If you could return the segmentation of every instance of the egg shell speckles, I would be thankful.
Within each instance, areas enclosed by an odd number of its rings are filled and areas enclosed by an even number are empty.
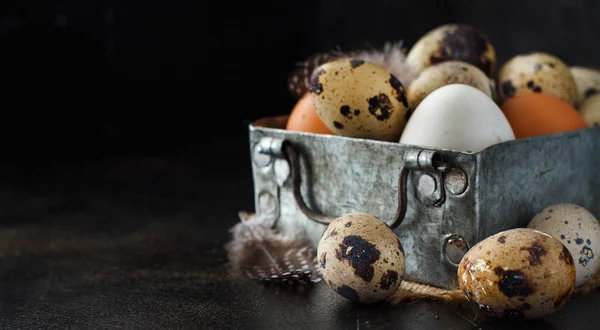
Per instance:
[[[586,99],[600,92],[600,71],[595,69],[577,66],[570,67],[570,71],[575,81],[577,89],[577,105],[581,105]]]
[[[407,121],[406,116],[409,107],[404,86],[396,77],[378,65],[358,59],[342,58],[324,64],[316,68],[311,78],[310,95],[318,113],[330,130],[342,136],[388,141],[397,141]]]
[[[355,213],[345,215],[331,222],[319,241],[317,252],[320,270],[327,285],[340,295],[353,302],[370,303],[384,300],[397,290],[404,277],[405,262],[403,249],[397,236],[384,222],[371,214]]]
[[[407,95],[410,107],[414,110],[425,97],[435,90],[441,87],[452,84],[463,84],[471,86],[478,89],[492,99],[494,96],[494,86],[484,72],[472,65],[465,62],[457,61],[447,61],[427,68],[421,72],[417,79],[413,81],[407,90]]]
[[[600,94],[596,94],[586,99],[583,103],[578,109],[580,113],[583,117],[585,121],[590,127],[595,126],[600,126]]]
[[[458,281],[461,289],[470,300],[499,318],[515,320],[540,318],[558,311],[564,307],[572,295],[575,285],[575,268],[572,256],[563,244],[551,236],[536,230],[524,228],[518,228],[501,232],[485,239],[474,246],[465,254],[458,268]]]
[[[541,231],[550,235],[562,242],[570,252],[574,260],[576,269],[576,287],[582,286],[594,276],[600,265],[599,261],[600,253],[600,224],[596,218],[586,209],[574,204],[558,204],[547,207],[533,217],[527,227]]]
[[[412,67],[419,72],[430,66],[446,61],[456,60],[469,63],[481,69],[488,77],[492,76],[495,70],[496,62],[496,55],[494,47],[483,33],[474,27],[466,24],[447,24],[438,27],[430,31],[421,37],[413,46],[407,55],[407,63]]]
[[[534,53],[518,55],[512,58],[503,65],[498,76],[498,86],[501,99],[505,101],[514,96],[524,93],[535,92],[546,93],[552,95],[565,101],[574,106],[577,99],[577,89],[575,81],[566,64],[558,58],[550,54],[539,52]]]

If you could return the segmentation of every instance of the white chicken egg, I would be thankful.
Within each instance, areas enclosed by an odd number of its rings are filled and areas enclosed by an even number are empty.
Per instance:
[[[576,270],[576,287],[581,286],[588,282],[594,275],[600,266],[599,260],[600,250],[600,224],[596,218],[587,210],[579,205],[571,204],[557,204],[546,208],[532,218],[527,227],[548,234],[559,240],[569,251],[573,257]]]
[[[462,84],[450,84],[437,89],[428,95],[418,106],[410,116],[399,142],[403,144],[427,147],[447,149],[466,152],[476,152],[498,143],[514,140],[515,138],[512,128],[501,110],[490,97],[476,88]]]

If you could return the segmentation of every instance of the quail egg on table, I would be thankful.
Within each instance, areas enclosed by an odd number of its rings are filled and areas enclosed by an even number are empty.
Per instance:
[[[494,47],[483,33],[474,27],[466,24],[447,24],[439,26],[422,36],[413,46],[407,54],[406,61],[410,66],[419,72],[430,66],[443,62],[453,60],[467,62],[477,67],[481,70],[489,77],[493,75],[496,63],[496,55]]]
[[[320,270],[327,285],[340,295],[353,302],[370,303],[384,300],[397,290],[403,280],[405,265],[404,253],[399,239],[386,223],[371,214],[359,213],[351,213],[336,219],[330,223],[319,242],[317,251],[318,263]]]
[[[378,65],[360,59],[348,58],[340,58],[317,67],[311,76],[310,95],[317,112],[327,127],[338,135],[350,137],[389,141],[395,141],[399,138],[406,123],[406,117],[409,107],[403,84],[393,75]]]
[[[579,111],[588,126],[600,126],[600,94],[596,94],[588,98],[583,102],[579,108]]]
[[[570,71],[575,81],[577,88],[577,105],[581,105],[586,99],[600,92],[600,71],[595,69],[585,67],[577,66],[570,67]]]
[[[572,256],[569,251],[561,242],[549,235],[536,230],[525,228],[516,228],[495,234],[474,245],[464,256],[459,265],[457,276],[460,288],[466,295],[468,299],[499,318],[515,320],[542,318],[563,308],[571,297],[575,287],[576,271]]]
[[[492,81],[478,68],[468,63],[460,61],[447,61],[424,69],[417,78],[411,83],[407,89],[407,96],[411,109],[415,109],[425,97],[435,90],[441,87],[452,84],[463,84],[471,86],[478,89],[488,96],[492,99],[494,97]]]
[[[501,68],[498,75],[498,87],[502,101],[505,101],[517,95],[533,92],[549,94],[561,99],[574,106],[577,99],[577,87],[574,79],[567,65],[560,59],[555,56],[541,52],[528,53],[515,56],[505,63]]]
[[[559,240],[570,252],[575,262],[576,274],[576,287],[582,286],[590,280],[597,271],[600,265],[599,261],[600,253],[600,224],[596,218],[586,209],[576,204],[558,204],[547,207],[533,217],[527,227],[541,231],[550,235]]]

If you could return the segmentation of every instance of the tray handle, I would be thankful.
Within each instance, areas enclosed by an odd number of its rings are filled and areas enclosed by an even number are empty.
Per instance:
[[[439,153],[434,151],[410,149],[406,151],[404,158],[404,163],[400,165],[400,171],[398,181],[398,194],[397,198],[398,204],[394,218],[385,222],[390,228],[395,229],[401,224],[405,217],[407,209],[407,180],[411,169],[426,170],[436,170],[439,180],[438,182],[443,182],[441,177],[445,170],[446,166]],[[338,217],[328,216],[315,212],[307,205],[302,196],[300,191],[301,183],[301,178],[298,152],[290,142],[286,140],[280,140],[271,142],[271,146],[278,146],[269,150],[271,154],[285,157],[289,164],[291,173],[294,198],[299,208],[309,219],[322,224],[328,224]],[[436,205],[442,205],[445,199],[444,189],[441,189],[441,195]]]

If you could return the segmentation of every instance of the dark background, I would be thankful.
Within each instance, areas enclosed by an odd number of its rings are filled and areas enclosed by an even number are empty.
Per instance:
[[[426,32],[444,23],[463,22],[478,26],[494,43],[500,63],[520,52],[539,50],[553,53],[570,64],[600,66],[598,1],[547,0],[463,1],[353,1],[349,0],[261,1],[223,0],[207,1],[57,0],[0,0],[0,142],[0,328],[213,328],[355,327],[472,329],[471,319],[439,304],[407,304],[394,309],[351,305],[323,284],[303,295],[271,292],[254,283],[230,281],[224,247],[240,210],[254,211],[254,195],[247,137],[249,121],[262,117],[289,113],[296,101],[286,90],[287,77],[295,63],[316,52],[383,46],[385,41],[403,40],[408,48]],[[521,324],[523,329],[595,328],[598,293],[577,297],[561,312],[539,322]]]
[[[0,123],[1,138],[10,141],[3,155],[19,154],[25,148],[32,154],[46,157],[107,154],[112,152],[153,151],[169,152],[212,138],[240,138],[244,144],[248,121],[269,115],[288,113],[295,101],[286,90],[286,79],[295,63],[316,52],[338,48],[348,50],[367,47],[380,48],[385,41],[403,40],[408,48],[423,34],[439,25],[452,22],[465,22],[475,25],[486,33],[495,45],[500,63],[520,51],[543,50],[559,56],[570,64],[598,66],[600,22],[597,18],[600,7],[599,1],[536,0],[474,1],[358,1],[354,0],[256,1],[233,0],[169,2],[165,1],[101,0],[86,1],[68,0],[5,0],[0,3],[0,77],[3,81],[2,100],[3,119]],[[151,107],[158,107],[158,112],[150,111]]]

